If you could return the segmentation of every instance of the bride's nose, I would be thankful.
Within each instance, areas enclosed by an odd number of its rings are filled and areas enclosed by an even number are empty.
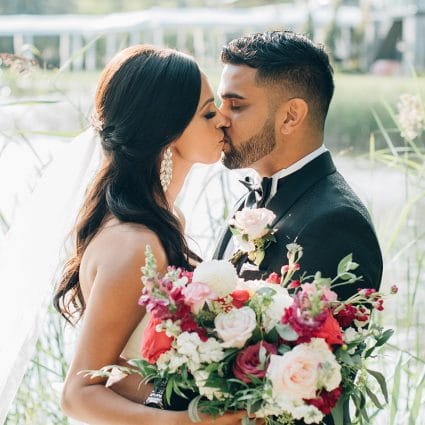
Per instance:
[[[222,114],[220,110],[217,110],[217,117],[216,128],[230,127],[230,119],[224,115]]]

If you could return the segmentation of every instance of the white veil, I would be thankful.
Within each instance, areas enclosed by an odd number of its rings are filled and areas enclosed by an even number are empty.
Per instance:
[[[0,299],[0,423],[3,423],[31,358],[47,311],[47,306],[52,297],[52,289],[64,258],[64,242],[75,221],[86,188],[98,167],[100,160],[100,148],[98,138],[94,130],[88,129],[70,143],[64,146],[46,170],[31,198],[16,217],[4,241],[2,255],[0,259],[0,280],[3,290]]]

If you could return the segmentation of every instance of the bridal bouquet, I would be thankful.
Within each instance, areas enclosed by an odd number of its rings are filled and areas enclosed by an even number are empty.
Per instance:
[[[353,272],[358,266],[349,255],[340,262],[337,276],[333,279],[323,278],[319,272],[312,276],[294,280],[293,276],[300,268],[299,261],[302,255],[302,247],[291,243],[288,247],[288,263],[282,267],[281,274],[272,273],[266,280],[244,281],[238,277],[233,265],[227,261],[216,260],[200,263],[192,273],[172,266],[163,277],[157,273],[155,258],[148,246],[146,250],[146,265],[142,268],[144,289],[139,302],[151,316],[141,344],[141,359],[132,360],[137,372],[155,384],[166,383],[164,395],[169,402],[173,393],[183,397],[189,392],[197,394],[189,403],[189,413],[194,423],[199,419],[198,412],[216,415],[235,410],[246,410],[245,424],[249,423],[249,417],[265,418],[267,424],[290,424],[299,419],[309,424],[320,423],[324,416],[331,413],[336,425],[343,424],[343,404],[351,398],[356,408],[356,417],[367,420],[365,402],[368,397],[379,409],[381,403],[370,383],[369,375],[374,379],[387,400],[386,380],[379,372],[368,369],[366,361],[392,334],[392,330],[385,330],[369,322],[373,310],[383,310],[383,295],[372,289],[360,289],[347,300],[339,300],[333,289],[337,285],[352,284],[358,280]],[[109,376],[109,385],[136,370],[106,366],[97,375]],[[390,292],[398,292],[395,285]]]

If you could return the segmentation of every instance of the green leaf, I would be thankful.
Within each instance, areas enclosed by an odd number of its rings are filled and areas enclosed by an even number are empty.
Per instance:
[[[368,373],[374,377],[377,381],[383,394],[386,401],[388,404],[388,394],[386,382],[385,377],[380,372],[371,370],[370,369],[366,369]]]
[[[265,257],[265,251],[263,250],[259,250],[256,252],[255,259],[254,263],[258,266],[261,264]]]
[[[339,275],[350,270],[350,268],[349,266],[352,262],[352,254],[349,254],[341,260],[338,265],[337,270],[337,274]]]
[[[285,344],[281,344],[278,349],[279,354],[283,355],[284,354],[290,351],[291,351],[291,347]]]
[[[171,403],[171,398],[173,390],[173,377],[171,376],[167,382],[165,394],[166,400],[169,406]]]
[[[290,325],[286,325],[279,323],[275,327],[281,338],[286,341],[294,341],[298,339],[298,334],[294,331]]]
[[[379,401],[376,395],[366,386],[365,389],[367,394],[372,401],[378,409],[383,409],[383,406]]]
[[[344,409],[343,411],[344,403],[342,397],[340,397],[337,402],[335,406],[332,410],[331,413],[334,423],[334,425],[345,425],[344,422]]]
[[[191,400],[188,407],[188,414],[191,421],[196,423],[201,421],[198,410],[199,401],[200,401],[202,397],[203,396],[199,395],[198,396]]]
[[[384,344],[389,340],[394,333],[394,331],[393,329],[389,329],[385,331],[384,331],[382,335],[378,338],[376,343],[375,346],[376,347],[382,346]]]

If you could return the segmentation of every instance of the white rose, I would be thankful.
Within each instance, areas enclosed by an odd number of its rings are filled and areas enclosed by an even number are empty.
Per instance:
[[[192,280],[194,282],[206,283],[212,291],[219,297],[224,297],[226,296],[235,290],[238,279],[237,273],[235,267],[229,262],[225,260],[214,260],[200,263],[195,269]]]
[[[276,216],[272,211],[265,208],[252,209],[248,208],[243,208],[242,210],[236,212],[234,218],[231,223],[246,235],[247,233],[250,240],[254,240],[260,238],[268,233],[267,225],[271,225]]]
[[[215,324],[215,328],[219,337],[224,341],[222,345],[224,348],[228,348],[232,347],[237,348],[242,348],[248,339],[251,337],[256,326],[256,314],[250,307],[243,307],[239,309],[234,309],[226,313],[221,313],[217,315],[214,322]]]
[[[298,345],[291,351],[281,356],[275,355],[271,355],[270,362],[267,372],[267,376],[272,383],[273,393],[278,397],[284,397],[297,400],[315,398],[317,390],[323,387],[330,391],[336,388],[341,381],[340,365],[336,361],[335,357],[324,340],[319,338],[313,338],[310,343],[302,344]]]
[[[221,399],[225,396],[220,390],[214,387],[209,387],[205,385],[207,380],[209,376],[208,372],[204,370],[196,370],[193,374],[196,384],[198,387],[200,395],[207,397],[209,400],[213,400],[214,396],[217,399]]]

